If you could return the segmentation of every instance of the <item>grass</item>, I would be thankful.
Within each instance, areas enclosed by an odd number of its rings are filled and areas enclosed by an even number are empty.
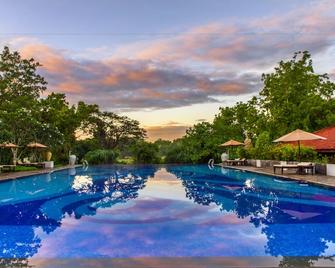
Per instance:
[[[39,169],[35,167],[33,167],[18,166],[17,166],[15,168],[15,172],[26,171],[34,171]]]

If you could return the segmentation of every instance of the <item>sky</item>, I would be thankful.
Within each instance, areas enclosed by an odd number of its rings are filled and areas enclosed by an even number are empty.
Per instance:
[[[8,45],[12,50],[19,50],[23,57],[32,57],[39,61],[43,66],[40,70],[48,82],[48,92],[58,92],[65,93],[69,101],[74,104],[81,100],[90,103],[97,103],[102,109],[119,113],[140,121],[142,127],[147,130],[149,140],[178,138],[184,135],[186,129],[194,124],[205,121],[211,122],[221,106],[230,106],[239,101],[246,101],[259,92],[262,88],[261,73],[272,72],[274,67],[280,60],[292,58],[294,52],[308,50],[312,53],[316,72],[329,73],[331,77],[335,78],[335,0],[148,0],[10,0],[0,0],[1,9],[0,24],[0,46]]]

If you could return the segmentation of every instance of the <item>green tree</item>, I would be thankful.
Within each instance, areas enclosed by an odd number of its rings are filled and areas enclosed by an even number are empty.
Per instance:
[[[90,124],[86,129],[99,143],[102,148],[111,149],[117,148],[122,149],[122,147],[130,145],[134,142],[145,138],[146,134],[145,130],[139,126],[139,121],[131,119],[125,116],[121,116],[111,112],[99,112],[92,117]]]
[[[35,116],[38,112],[39,114],[38,105],[40,95],[46,88],[46,82],[43,77],[37,74],[37,68],[41,65],[32,59],[22,59],[18,52],[11,52],[6,46],[0,55],[0,129],[5,131],[3,138],[20,146],[24,145],[32,140],[37,129],[42,128],[40,123]],[[16,148],[13,152],[13,160],[15,164],[18,151]]]
[[[142,164],[149,163],[160,163],[159,150],[158,146],[157,144],[144,141],[138,141],[133,145],[132,150],[134,158],[136,163],[144,163]]]
[[[327,74],[316,74],[313,69],[311,56],[307,51],[295,53],[293,59],[288,61],[281,61],[273,73],[261,75],[264,86],[260,93],[260,101],[267,117],[267,126],[270,132],[271,138],[276,137],[299,128],[309,131],[314,131],[321,128],[335,123],[335,103],[333,97],[335,89],[335,84],[331,82]]]
[[[206,122],[199,123],[188,129],[187,129],[185,137],[184,135],[183,148],[185,152],[188,157],[189,162],[196,163],[200,163],[207,162],[211,158],[216,157],[219,147],[218,149],[217,145],[214,138],[213,140],[213,129],[212,124]]]
[[[168,140],[165,140],[159,139],[154,142],[154,144],[156,144],[158,146],[159,156],[162,160],[164,160],[170,147],[172,142]]]

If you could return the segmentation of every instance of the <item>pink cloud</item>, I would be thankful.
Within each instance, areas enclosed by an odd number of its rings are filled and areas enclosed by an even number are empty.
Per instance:
[[[80,60],[71,58],[62,50],[55,49],[32,40],[25,42],[21,39],[16,40],[24,57],[33,57],[42,63],[42,73],[49,83],[49,90],[67,93],[72,102],[83,100],[92,103],[97,103],[106,109],[123,110],[149,108],[154,109],[185,106],[200,103],[216,102],[218,96],[233,96],[254,93],[260,89],[260,73],[272,66],[282,59],[291,57],[294,51],[309,49],[312,53],[321,53],[333,46],[335,18],[332,14],[335,10],[335,3],[331,1],[316,2],[311,6],[301,8],[280,16],[271,16],[246,22],[230,23],[216,22],[194,28],[185,33],[178,34],[174,37],[148,42],[142,42],[123,47],[115,53],[115,57],[103,60]],[[259,71],[249,72],[250,69]]]

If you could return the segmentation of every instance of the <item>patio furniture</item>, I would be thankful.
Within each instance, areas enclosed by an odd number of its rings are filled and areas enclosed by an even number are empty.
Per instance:
[[[274,174],[276,174],[276,170],[279,169],[281,170],[281,174],[285,173],[284,172],[284,170],[292,169],[296,169],[297,170],[297,174],[303,175],[305,174],[309,174],[309,170],[313,176],[315,173],[315,166],[313,163],[305,162],[300,162],[302,163],[294,164],[285,164],[275,165],[273,166]]]
[[[22,162],[20,159],[17,163],[17,165],[27,167],[45,168],[45,162],[33,162],[33,163],[28,161],[28,160]]]
[[[237,164],[241,166],[246,166],[247,164],[247,160],[244,158],[237,160]]]
[[[298,143],[298,156],[299,162],[301,159],[301,154],[300,143],[301,141],[318,140],[326,140],[326,138],[321,136],[298,129],[296,129],[296,130],[285,135],[273,141],[276,142],[292,142],[297,141]]]
[[[311,173],[313,176],[315,173],[315,165],[314,163],[306,162],[300,162],[302,163],[298,163],[297,165],[299,168],[299,174],[307,174]]]
[[[15,171],[15,169],[16,165],[1,165],[0,168],[1,172],[6,172]]]
[[[275,175],[276,174],[276,170],[279,169],[281,170],[281,174],[285,173],[284,172],[284,170],[292,169],[296,169],[297,171],[299,170],[299,166],[296,164],[282,164],[278,165],[273,165],[273,170]]]
[[[246,160],[245,158],[241,159],[237,158],[238,159],[231,160],[227,160],[223,161],[223,164],[234,166],[240,165],[238,166],[246,165]]]

